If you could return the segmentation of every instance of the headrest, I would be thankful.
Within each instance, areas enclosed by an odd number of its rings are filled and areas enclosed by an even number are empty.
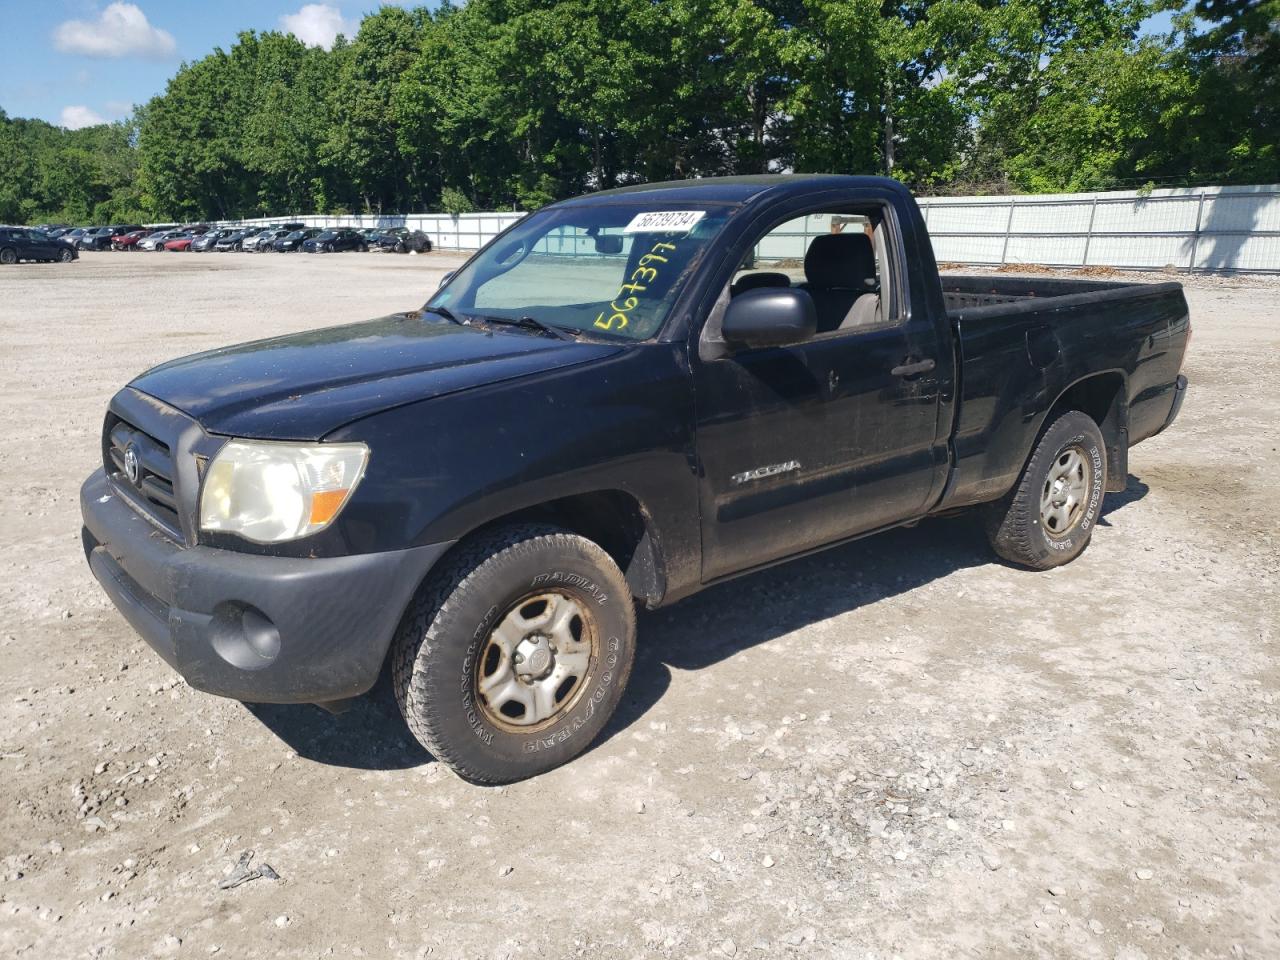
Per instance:
[[[777,272],[755,272],[745,274],[731,285],[731,295],[735,296],[747,290],[768,287],[781,288],[790,286],[790,278],[785,274]]]
[[[811,287],[818,288],[866,291],[876,289],[876,263],[871,239],[863,232],[818,235],[810,244],[806,253],[804,265],[806,279]]]

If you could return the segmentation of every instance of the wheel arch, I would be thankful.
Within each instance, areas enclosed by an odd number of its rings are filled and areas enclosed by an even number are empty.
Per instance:
[[[1128,422],[1127,380],[1122,370],[1110,370],[1093,373],[1079,379],[1063,389],[1048,411],[1042,425],[1041,434],[1061,415],[1070,411],[1077,411],[1090,417],[1098,425],[1103,437],[1107,460],[1107,493],[1124,491],[1127,482]]]
[[[652,608],[659,604],[666,592],[666,569],[657,527],[650,512],[632,492],[613,488],[581,492],[525,506],[491,518],[472,527],[457,541],[460,545],[483,533],[502,527],[528,523],[544,523],[553,525],[584,537],[599,545],[619,566],[634,597]]]

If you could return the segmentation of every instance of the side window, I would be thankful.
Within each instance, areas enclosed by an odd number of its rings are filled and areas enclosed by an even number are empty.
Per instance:
[[[896,322],[899,313],[894,298],[895,286],[890,231],[881,207],[864,210],[824,210],[793,217],[766,230],[748,250],[730,282],[730,297],[756,287],[794,287],[807,290],[814,301],[818,316],[818,335],[844,333]]]

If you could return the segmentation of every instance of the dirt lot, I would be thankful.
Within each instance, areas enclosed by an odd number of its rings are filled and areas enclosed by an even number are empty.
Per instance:
[[[95,587],[80,551],[77,487],[98,462],[98,431],[108,396],[144,366],[197,349],[417,306],[456,257],[87,254],[79,264],[5,268],[0,274],[0,385],[5,443],[0,448],[0,956],[46,958],[179,956],[278,957],[845,957],[1078,957],[1280,957],[1280,800],[1277,644],[1280,346],[1276,282],[1196,280],[1189,288],[1196,331],[1187,368],[1194,389],[1176,429],[1134,450],[1127,492],[1111,496],[1091,549],[1074,565],[1041,575],[996,563],[971,518],[933,521],[759,574],[641,618],[641,652],[628,697],[605,739],[570,767],[502,790],[469,787],[419,750],[386,700],[370,699],[338,718],[311,707],[250,707],[193,692],[140,642]],[[247,850],[280,875],[218,888]]]

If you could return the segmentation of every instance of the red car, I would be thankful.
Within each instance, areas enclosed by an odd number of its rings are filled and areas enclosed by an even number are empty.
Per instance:
[[[133,251],[137,249],[138,241],[151,234],[151,230],[144,229],[142,230],[136,230],[111,237],[111,247],[116,250],[122,250]]]
[[[164,250],[172,252],[185,252],[189,251],[191,243],[196,235],[189,233],[185,233],[174,237],[164,243]]]

